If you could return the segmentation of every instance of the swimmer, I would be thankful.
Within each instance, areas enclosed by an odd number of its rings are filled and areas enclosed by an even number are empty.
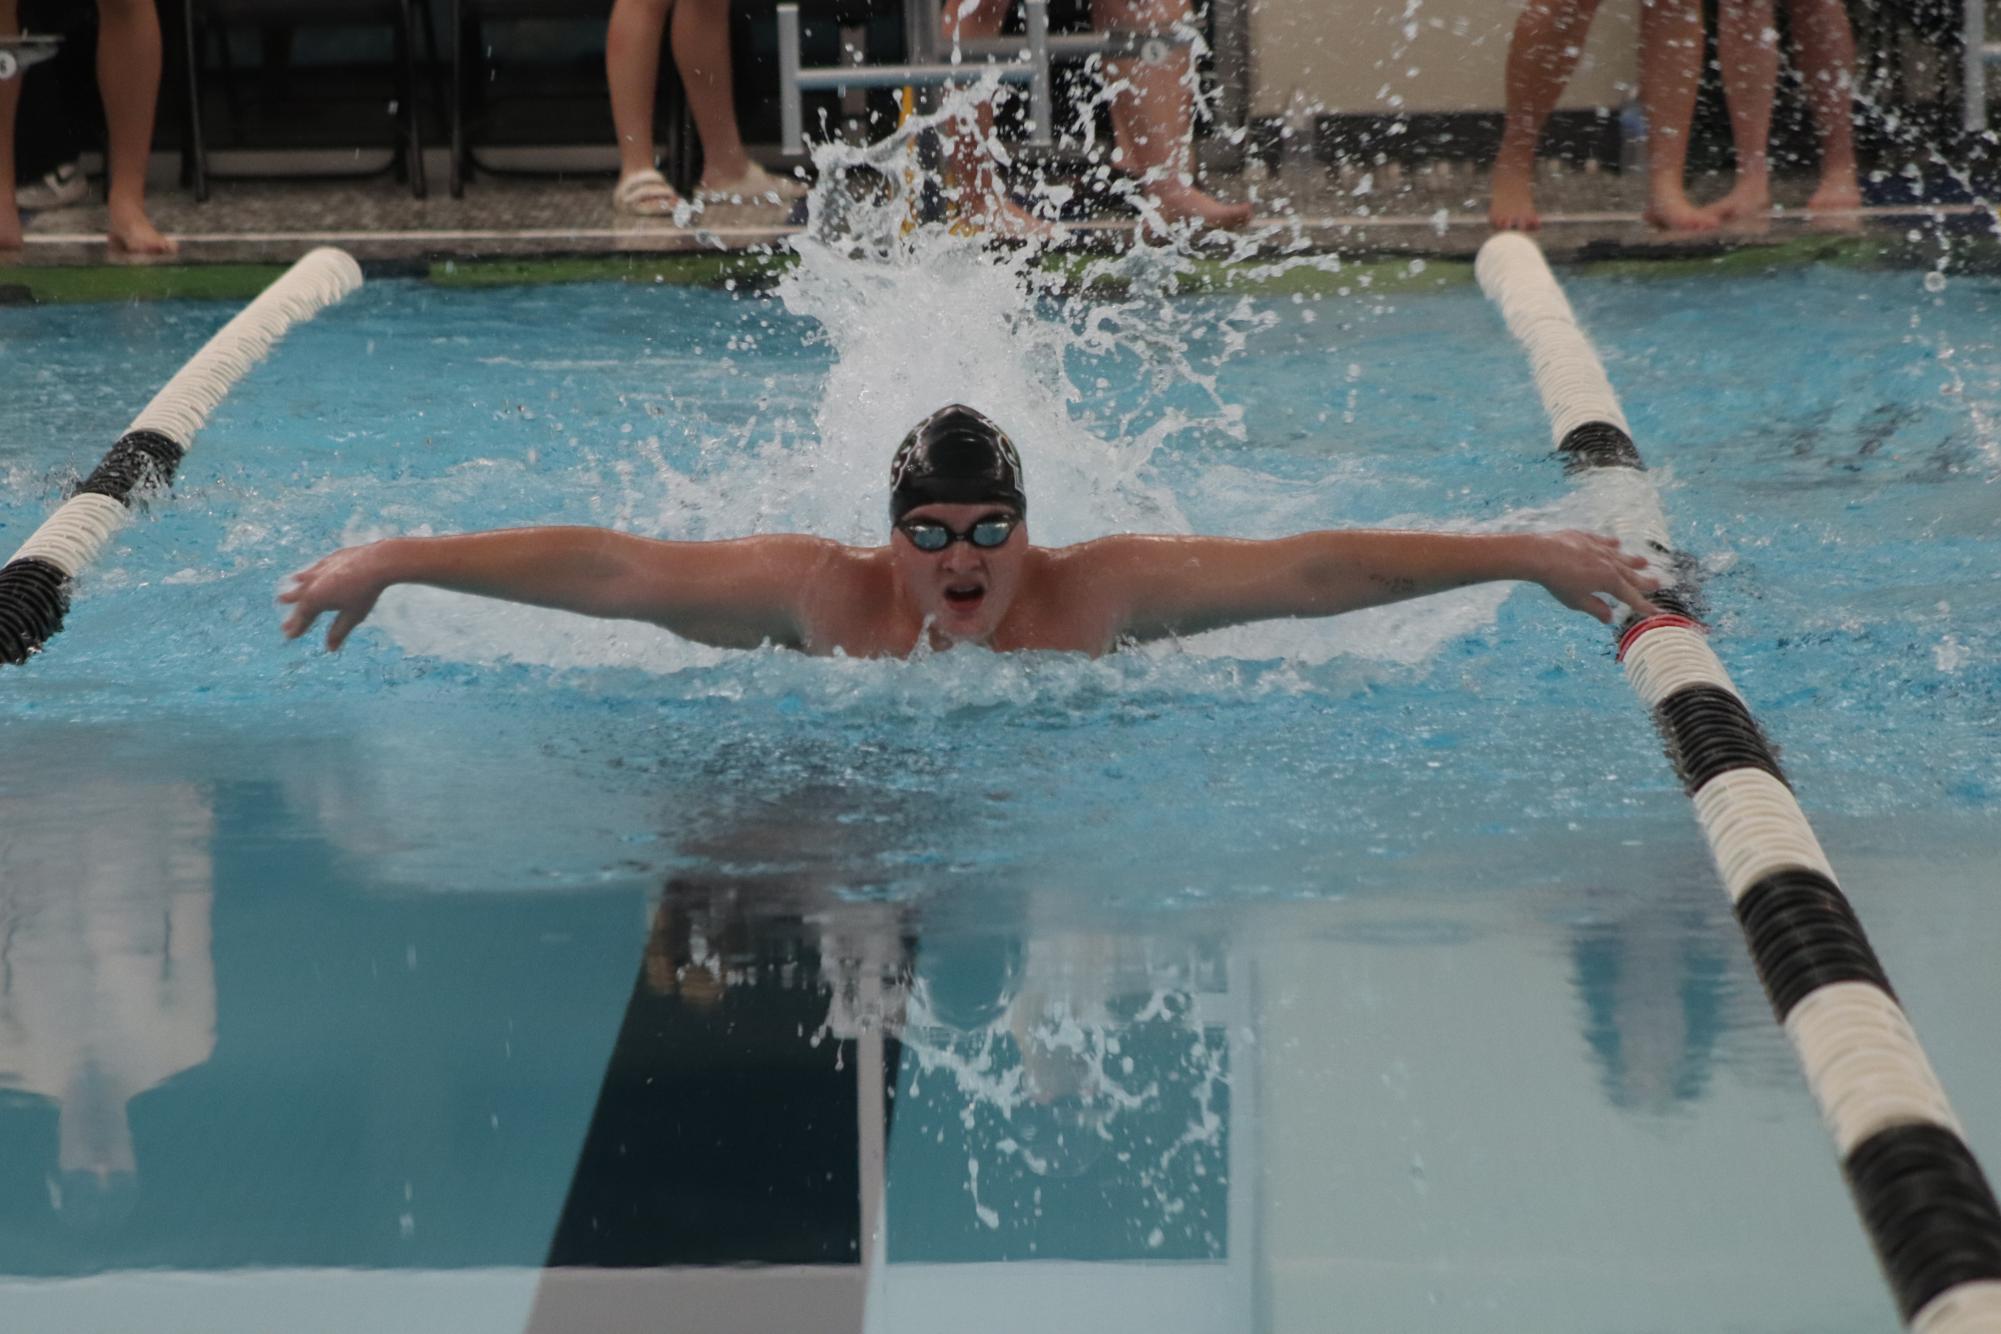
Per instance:
[[[282,628],[289,639],[306,634],[323,613],[333,613],[326,646],[337,650],[392,584],[413,583],[602,617],[649,622],[702,644],[741,649],[770,644],[819,655],[896,656],[972,643],[998,651],[1051,650],[1103,654],[1129,644],[1268,619],[1321,617],[1499,579],[1538,582],[1565,605],[1609,623],[1615,614],[1604,593],[1644,616],[1658,613],[1646,594],[1660,585],[1644,557],[1623,552],[1612,538],[1579,531],[1478,535],[1379,530],[1317,531],[1269,540],[1121,534],[1054,549],[1030,545],[1020,459],[1010,439],[984,414],[954,403],[925,418],[904,440],[892,460],[888,544],[862,548],[802,534],[694,542],[661,541],[591,527],[538,527],[439,537],[394,538],[337,551],[297,574],[278,600],[291,606]]]

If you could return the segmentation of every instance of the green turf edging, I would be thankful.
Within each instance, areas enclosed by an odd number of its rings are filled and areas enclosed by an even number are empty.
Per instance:
[[[1664,247],[1662,252],[1590,243],[1573,252],[1552,246],[1551,259],[1565,274],[1638,280],[1757,276],[1816,266],[1861,270],[1924,270],[1943,264],[1948,273],[1986,276],[2001,273],[2001,241],[1985,234],[1941,234],[1929,224],[1915,230],[1872,227],[1860,234],[1809,234],[1750,244],[1723,241],[1698,249]],[[432,260],[370,266],[383,277],[415,277],[450,288],[483,288],[585,282],[613,282],[767,290],[797,263],[796,254],[782,249],[747,252],[712,251]],[[1472,283],[1471,258],[1378,251],[1357,256],[1276,257],[1236,261],[1201,256],[1185,261],[1174,282],[1177,294],[1331,297],[1426,293]],[[254,298],[290,266],[260,263],[220,264],[179,263],[0,268],[0,304],[190,299],[243,302]],[[1119,261],[1102,250],[1066,250],[1045,254],[1037,266],[1058,290],[1119,297],[1131,291]]]
[[[1337,297],[1361,293],[1384,294],[1439,290],[1473,282],[1471,260],[1403,255],[1377,255],[1359,258],[1322,254],[1309,257],[1265,258],[1240,261],[1200,258],[1187,261],[1175,278],[1176,295],[1235,295]],[[1037,267],[1056,277],[1063,289],[1110,296],[1123,296],[1131,287],[1115,260],[1085,253],[1058,252],[1045,256]]]
[[[251,300],[289,267],[285,265],[245,264],[110,265],[0,268],[0,286],[9,300],[42,303],[94,302],[167,299]]]
[[[1941,236],[1927,227],[1913,240],[1908,232],[1873,229],[1865,234],[1802,236],[1778,242],[1729,246],[1710,253],[1651,256],[1643,254],[1593,258],[1588,249],[1562,268],[1582,275],[1634,279],[1668,279],[1690,277],[1750,277],[1819,266],[1870,271],[1928,269],[1943,263],[1948,271],[1986,275],[2001,269],[2001,249],[1992,237],[1964,234]]]
[[[426,275],[435,285],[459,288],[478,288],[584,282],[616,282],[720,287],[730,283],[757,288],[769,286],[797,261],[789,252],[767,253],[736,252],[732,253],[703,252],[686,254],[615,255],[483,260],[443,260],[431,262]]]

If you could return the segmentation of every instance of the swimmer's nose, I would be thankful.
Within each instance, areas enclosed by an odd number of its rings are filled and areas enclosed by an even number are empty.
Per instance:
[[[954,542],[946,550],[941,559],[941,568],[949,572],[969,571],[978,568],[980,563],[977,551],[967,542]]]

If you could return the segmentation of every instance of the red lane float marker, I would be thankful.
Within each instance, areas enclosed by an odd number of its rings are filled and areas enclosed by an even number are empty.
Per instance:
[[[1622,662],[1631,644],[1641,635],[1650,630],[1670,626],[1690,628],[1706,634],[1708,629],[1693,618],[1675,613],[1664,613],[1638,621],[1620,636],[1614,661]]]

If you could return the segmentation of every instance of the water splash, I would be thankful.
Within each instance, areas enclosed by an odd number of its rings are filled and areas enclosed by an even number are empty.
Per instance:
[[[1156,1251],[1171,1237],[1184,1252],[1220,1254],[1221,1190],[1226,1183],[1227,1042],[1205,1014],[1206,991],[1224,980],[1198,956],[1085,933],[1058,932],[1033,936],[996,971],[990,943],[932,936],[906,1000],[902,1051],[914,1063],[898,1124],[918,1142],[926,1132],[963,1148],[972,1207],[982,1227],[1033,1239],[1056,1182],[1117,1180],[1125,1214],[1120,1221],[1136,1248]],[[970,964],[985,987],[973,1001],[963,975]]]
[[[807,230],[787,243],[797,261],[776,287],[783,313],[756,321],[767,340],[794,337],[826,353],[827,369],[808,421],[782,410],[702,444],[697,457],[671,456],[652,437],[621,443],[619,457],[593,468],[607,523],[638,532],[697,538],[796,529],[869,546],[883,540],[886,461],[909,426],[947,400],[967,401],[1000,421],[1023,448],[1034,541],[1054,546],[1120,531],[1191,533],[1188,499],[1222,510],[1230,532],[1262,537],[1326,524],[1325,512],[1239,460],[1247,440],[1244,403],[1233,401],[1222,376],[1282,322],[1279,303],[1250,294],[1187,300],[1176,293],[1215,252],[1190,230],[1162,229],[1156,243],[1101,256],[1055,255],[1040,237],[1009,245],[963,224],[965,183],[944,182],[945,217],[927,222],[926,136],[976,134],[980,99],[1004,95],[991,84],[949,94],[941,108],[872,145],[819,144]],[[1488,587],[1326,622],[1250,626],[1148,650],[1138,666],[1059,663],[927,662],[919,690],[905,665],[839,663],[802,666],[683,644],[644,626],[607,626],[537,609],[487,604],[425,590],[394,590],[377,615],[405,651],[465,660],[511,660],[561,668],[627,668],[678,673],[689,696],[802,691],[823,707],[891,704],[913,695],[949,707],[1184,686],[1200,694],[1241,685],[1235,666],[1200,666],[1201,661],[1376,662],[1406,670],[1493,617],[1506,591]],[[1338,257],[1301,253],[1258,256],[1254,239],[1231,238],[1222,249],[1233,272],[1255,283],[1305,266],[1339,272]],[[1031,207],[1054,213],[1061,188],[1030,180],[1024,190]],[[1197,450],[1217,456],[1187,481],[1185,456]],[[348,541],[379,535],[376,524],[355,524]],[[1329,460],[1335,478],[1356,465]],[[1522,526],[1507,515],[1482,527]]]

